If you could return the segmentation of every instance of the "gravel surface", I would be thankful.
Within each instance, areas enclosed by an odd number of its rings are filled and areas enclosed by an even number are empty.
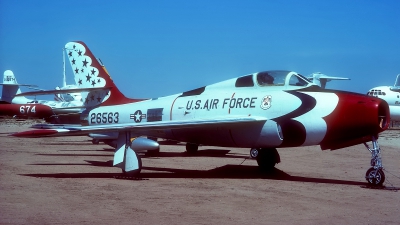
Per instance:
[[[282,161],[271,173],[262,173],[258,170],[256,161],[248,158],[249,149],[200,146],[197,156],[189,156],[184,153],[185,145],[165,143],[161,145],[161,154],[155,157],[142,156],[143,168],[140,179],[117,179],[113,177],[120,175],[120,169],[112,167],[113,149],[103,144],[93,145],[88,137],[70,137],[23,139],[7,136],[12,132],[26,130],[33,121],[1,120],[0,125],[0,224],[400,224],[399,202],[400,198],[400,130],[387,130],[379,138],[387,180],[383,189],[366,188],[365,173],[369,167],[370,154],[362,144],[335,151],[321,151],[318,146],[312,147],[290,148],[278,149]]]

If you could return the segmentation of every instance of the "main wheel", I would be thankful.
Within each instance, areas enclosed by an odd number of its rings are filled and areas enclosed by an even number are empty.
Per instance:
[[[200,145],[191,143],[186,143],[186,152],[190,154],[195,154],[198,150],[198,146]]]
[[[383,171],[380,169],[377,170],[372,167],[371,168],[367,170],[366,175],[366,179],[368,182],[370,184],[374,186],[382,186],[385,180],[385,176]],[[374,176],[375,174],[376,171],[376,176]]]
[[[276,164],[280,162],[280,158],[279,154],[275,148],[270,149],[266,149],[262,148],[263,149],[259,149],[258,154],[256,158],[258,164],[260,169],[264,171],[268,171],[273,169],[274,168]]]

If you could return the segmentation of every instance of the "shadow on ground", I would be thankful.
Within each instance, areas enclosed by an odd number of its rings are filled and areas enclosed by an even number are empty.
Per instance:
[[[175,179],[178,178],[207,179],[257,179],[282,180],[296,182],[323,183],[330,184],[356,185],[358,186],[365,185],[365,182],[352,181],[333,179],[316,178],[297,176],[292,176],[276,168],[269,172],[261,172],[257,166],[237,165],[227,165],[213,169],[204,171],[198,170],[177,169],[171,168],[143,167],[142,171],[138,178],[144,179],[169,178]],[[21,174],[19,175],[42,178],[112,178],[121,176],[121,173],[50,173],[48,174]],[[94,161],[86,161],[95,166],[110,166],[113,161],[107,161],[102,164]]]

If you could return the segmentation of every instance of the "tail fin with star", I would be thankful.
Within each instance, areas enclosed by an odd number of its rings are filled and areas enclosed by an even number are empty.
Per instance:
[[[116,86],[101,61],[97,60],[85,43],[81,41],[72,41],[74,42],[69,42],[65,45],[65,49],[74,74],[75,81],[79,89],[80,88],[91,88],[96,87],[100,88],[102,87],[105,89],[99,89],[92,91],[82,93],[82,99],[86,107],[93,107],[99,105],[104,106],[125,104],[140,101],[143,99],[131,99],[126,97]]]

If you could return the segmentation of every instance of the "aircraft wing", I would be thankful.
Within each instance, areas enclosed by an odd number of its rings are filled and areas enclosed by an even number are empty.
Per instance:
[[[233,124],[242,124],[262,122],[267,121],[267,118],[255,116],[233,116],[235,117],[214,118],[187,120],[164,121],[141,123],[108,124],[103,125],[83,126],[76,126],[44,124],[32,126],[39,129],[30,130],[11,134],[12,136],[19,137],[33,138],[38,137],[72,136],[82,136],[91,133],[113,132],[118,131],[146,131],[170,129],[197,128]]]
[[[110,87],[96,87],[92,88],[76,88],[70,89],[52,90],[48,90],[36,91],[20,93],[15,95],[16,96],[28,96],[45,95],[54,94],[71,93],[86,92],[100,90],[108,90],[112,88]]]

